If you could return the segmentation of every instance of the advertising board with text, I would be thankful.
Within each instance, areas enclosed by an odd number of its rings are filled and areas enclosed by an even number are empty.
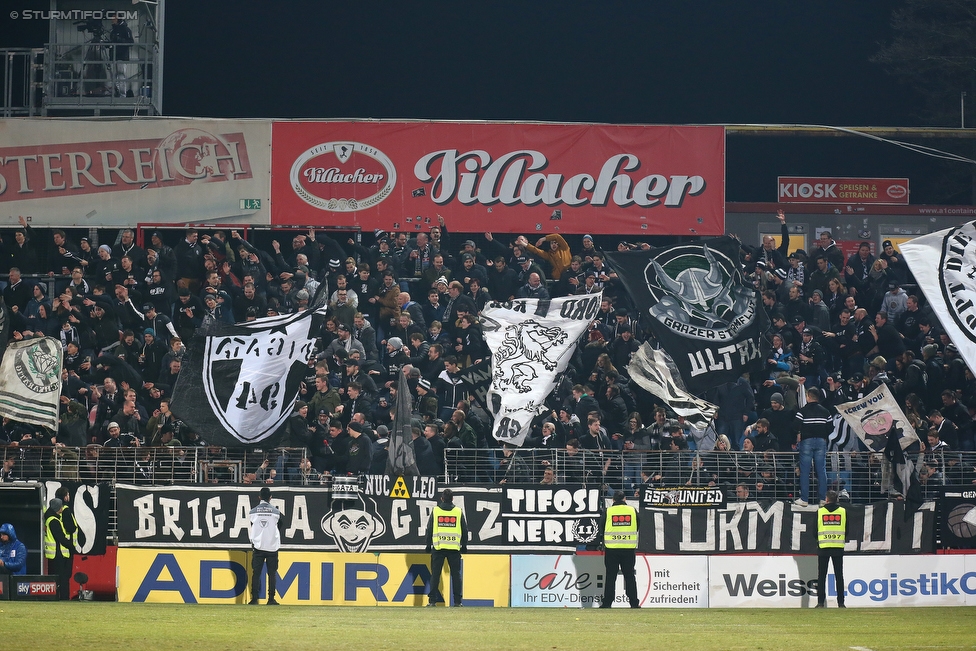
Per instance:
[[[284,605],[420,606],[426,603],[431,581],[430,554],[377,554],[294,552],[280,552],[277,574],[277,600]],[[249,600],[250,552],[240,551],[165,549],[120,549],[118,557],[119,581],[118,598],[120,602],[239,604]],[[509,557],[505,555],[470,555],[463,558],[464,584],[464,605],[506,607],[509,603]],[[446,571],[441,582],[442,593],[449,593]],[[266,595],[266,577],[262,575],[259,594]]]
[[[593,608],[601,606],[604,590],[605,572],[603,554],[582,554],[578,555],[512,555],[512,606],[568,608]],[[637,590],[641,608],[685,608],[708,607],[707,556],[671,556],[638,554],[636,566]],[[629,607],[624,588],[623,576],[617,578],[613,607]]]
[[[272,182],[272,219],[275,225],[330,225],[413,232],[429,229],[441,214],[453,232],[631,233],[640,234],[720,235],[724,232],[725,140],[723,127],[427,122],[335,122],[275,121],[273,127]]]
[[[846,555],[845,561],[846,605],[850,607],[933,606],[976,606],[976,560],[971,556],[951,555],[881,556]],[[742,559],[714,556],[709,559],[709,607],[811,607],[817,604],[817,556],[776,557],[753,556],[746,564]],[[836,593],[832,566],[827,577],[827,606],[836,606]]]
[[[138,223],[186,224],[191,223],[270,224],[270,177],[271,121],[252,120],[156,119],[127,120],[94,118],[81,120],[0,119],[0,225],[16,226],[22,216],[33,226],[76,227],[134,226]]]
[[[855,204],[871,204],[908,205],[910,196],[909,189],[909,178],[854,178],[832,177],[801,177],[779,176],[777,187],[777,200],[782,203]]]

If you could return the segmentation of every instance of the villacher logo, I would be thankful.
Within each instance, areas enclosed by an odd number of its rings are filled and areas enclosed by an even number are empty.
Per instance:
[[[293,190],[303,201],[318,209],[334,212],[353,212],[373,207],[389,197],[396,185],[397,173],[393,162],[386,154],[372,146],[356,142],[327,142],[310,148],[298,156],[290,170],[290,184]]]

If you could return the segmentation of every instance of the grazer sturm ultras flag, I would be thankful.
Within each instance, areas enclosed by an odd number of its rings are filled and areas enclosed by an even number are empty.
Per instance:
[[[59,418],[59,405],[63,356],[60,341],[49,337],[14,342],[8,345],[0,365],[0,415],[18,421],[45,427],[57,433]]]
[[[956,227],[915,238],[900,245],[901,253],[940,323],[970,369],[976,369],[976,222],[969,222]]]
[[[488,412],[494,417],[493,436],[498,441],[520,446],[528,433],[534,417],[546,410],[545,401],[555,386],[558,378],[567,368],[578,341],[597,314],[602,298],[601,292],[596,294],[555,299],[517,299],[508,303],[489,303],[481,313],[486,341],[492,353],[492,377],[486,400]]]
[[[293,314],[270,317],[233,325],[211,322],[197,329],[188,347],[182,369],[174,387],[171,408],[175,415],[200,434],[211,445],[234,446],[273,442],[272,438],[291,413],[315,345],[315,337],[325,317],[326,309],[322,307]]]
[[[641,314],[649,316],[650,326],[655,336],[674,361],[689,392],[698,396],[715,386],[734,381],[745,372],[760,369],[766,347],[764,335],[768,327],[768,320],[755,289],[743,284],[738,241],[728,236],[655,249],[608,253],[607,258]]]

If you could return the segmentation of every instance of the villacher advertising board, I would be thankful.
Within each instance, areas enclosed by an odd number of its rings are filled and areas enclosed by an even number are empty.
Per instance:
[[[151,119],[129,120],[91,118],[80,120],[0,119],[0,211],[14,226],[21,215],[35,226],[70,227],[133,226],[138,223],[186,224],[191,223],[270,224],[270,121],[182,119]]]
[[[451,231],[598,233],[630,232],[644,234],[720,235],[724,230],[725,141],[723,127],[427,122],[329,122],[275,121],[273,126],[272,215],[275,225],[330,225],[413,232],[428,229],[443,214]]]

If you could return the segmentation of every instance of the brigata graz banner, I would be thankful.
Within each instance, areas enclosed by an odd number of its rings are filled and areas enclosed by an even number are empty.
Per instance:
[[[814,554],[818,552],[816,506],[800,507],[787,502],[751,502],[731,504],[723,508],[688,507],[684,508],[649,507],[641,502],[639,551],[644,553],[683,554],[777,553],[786,554]],[[847,510],[847,552],[908,555],[935,552],[935,502],[928,502],[907,518],[904,503],[894,500],[863,505],[844,505]]]
[[[407,497],[390,497],[404,494],[395,477],[376,475],[367,477],[361,493],[352,500],[332,500],[329,489],[313,487],[272,487],[272,501],[284,514],[285,528],[282,549],[350,552],[423,551],[429,519],[436,502],[437,487],[434,477],[405,477]],[[603,502],[598,489],[567,486],[512,485],[503,487],[454,487],[455,503],[464,511],[470,536],[468,552],[576,551],[577,546],[596,543]],[[248,534],[248,510],[258,502],[258,487],[144,487],[117,485],[119,545],[125,547],[250,549]]]
[[[448,218],[449,229],[458,232],[520,232],[688,234],[718,235],[724,232],[724,128],[718,127],[426,122],[273,122],[272,185],[272,217],[275,224],[352,226],[409,231],[428,230],[438,213]]]
[[[269,224],[271,123],[266,120],[145,119],[131,120],[107,119],[37,120],[29,119],[0,119],[0,203],[6,215],[23,215],[35,226],[132,226],[140,222],[181,224],[206,222],[223,219],[233,223]]]

